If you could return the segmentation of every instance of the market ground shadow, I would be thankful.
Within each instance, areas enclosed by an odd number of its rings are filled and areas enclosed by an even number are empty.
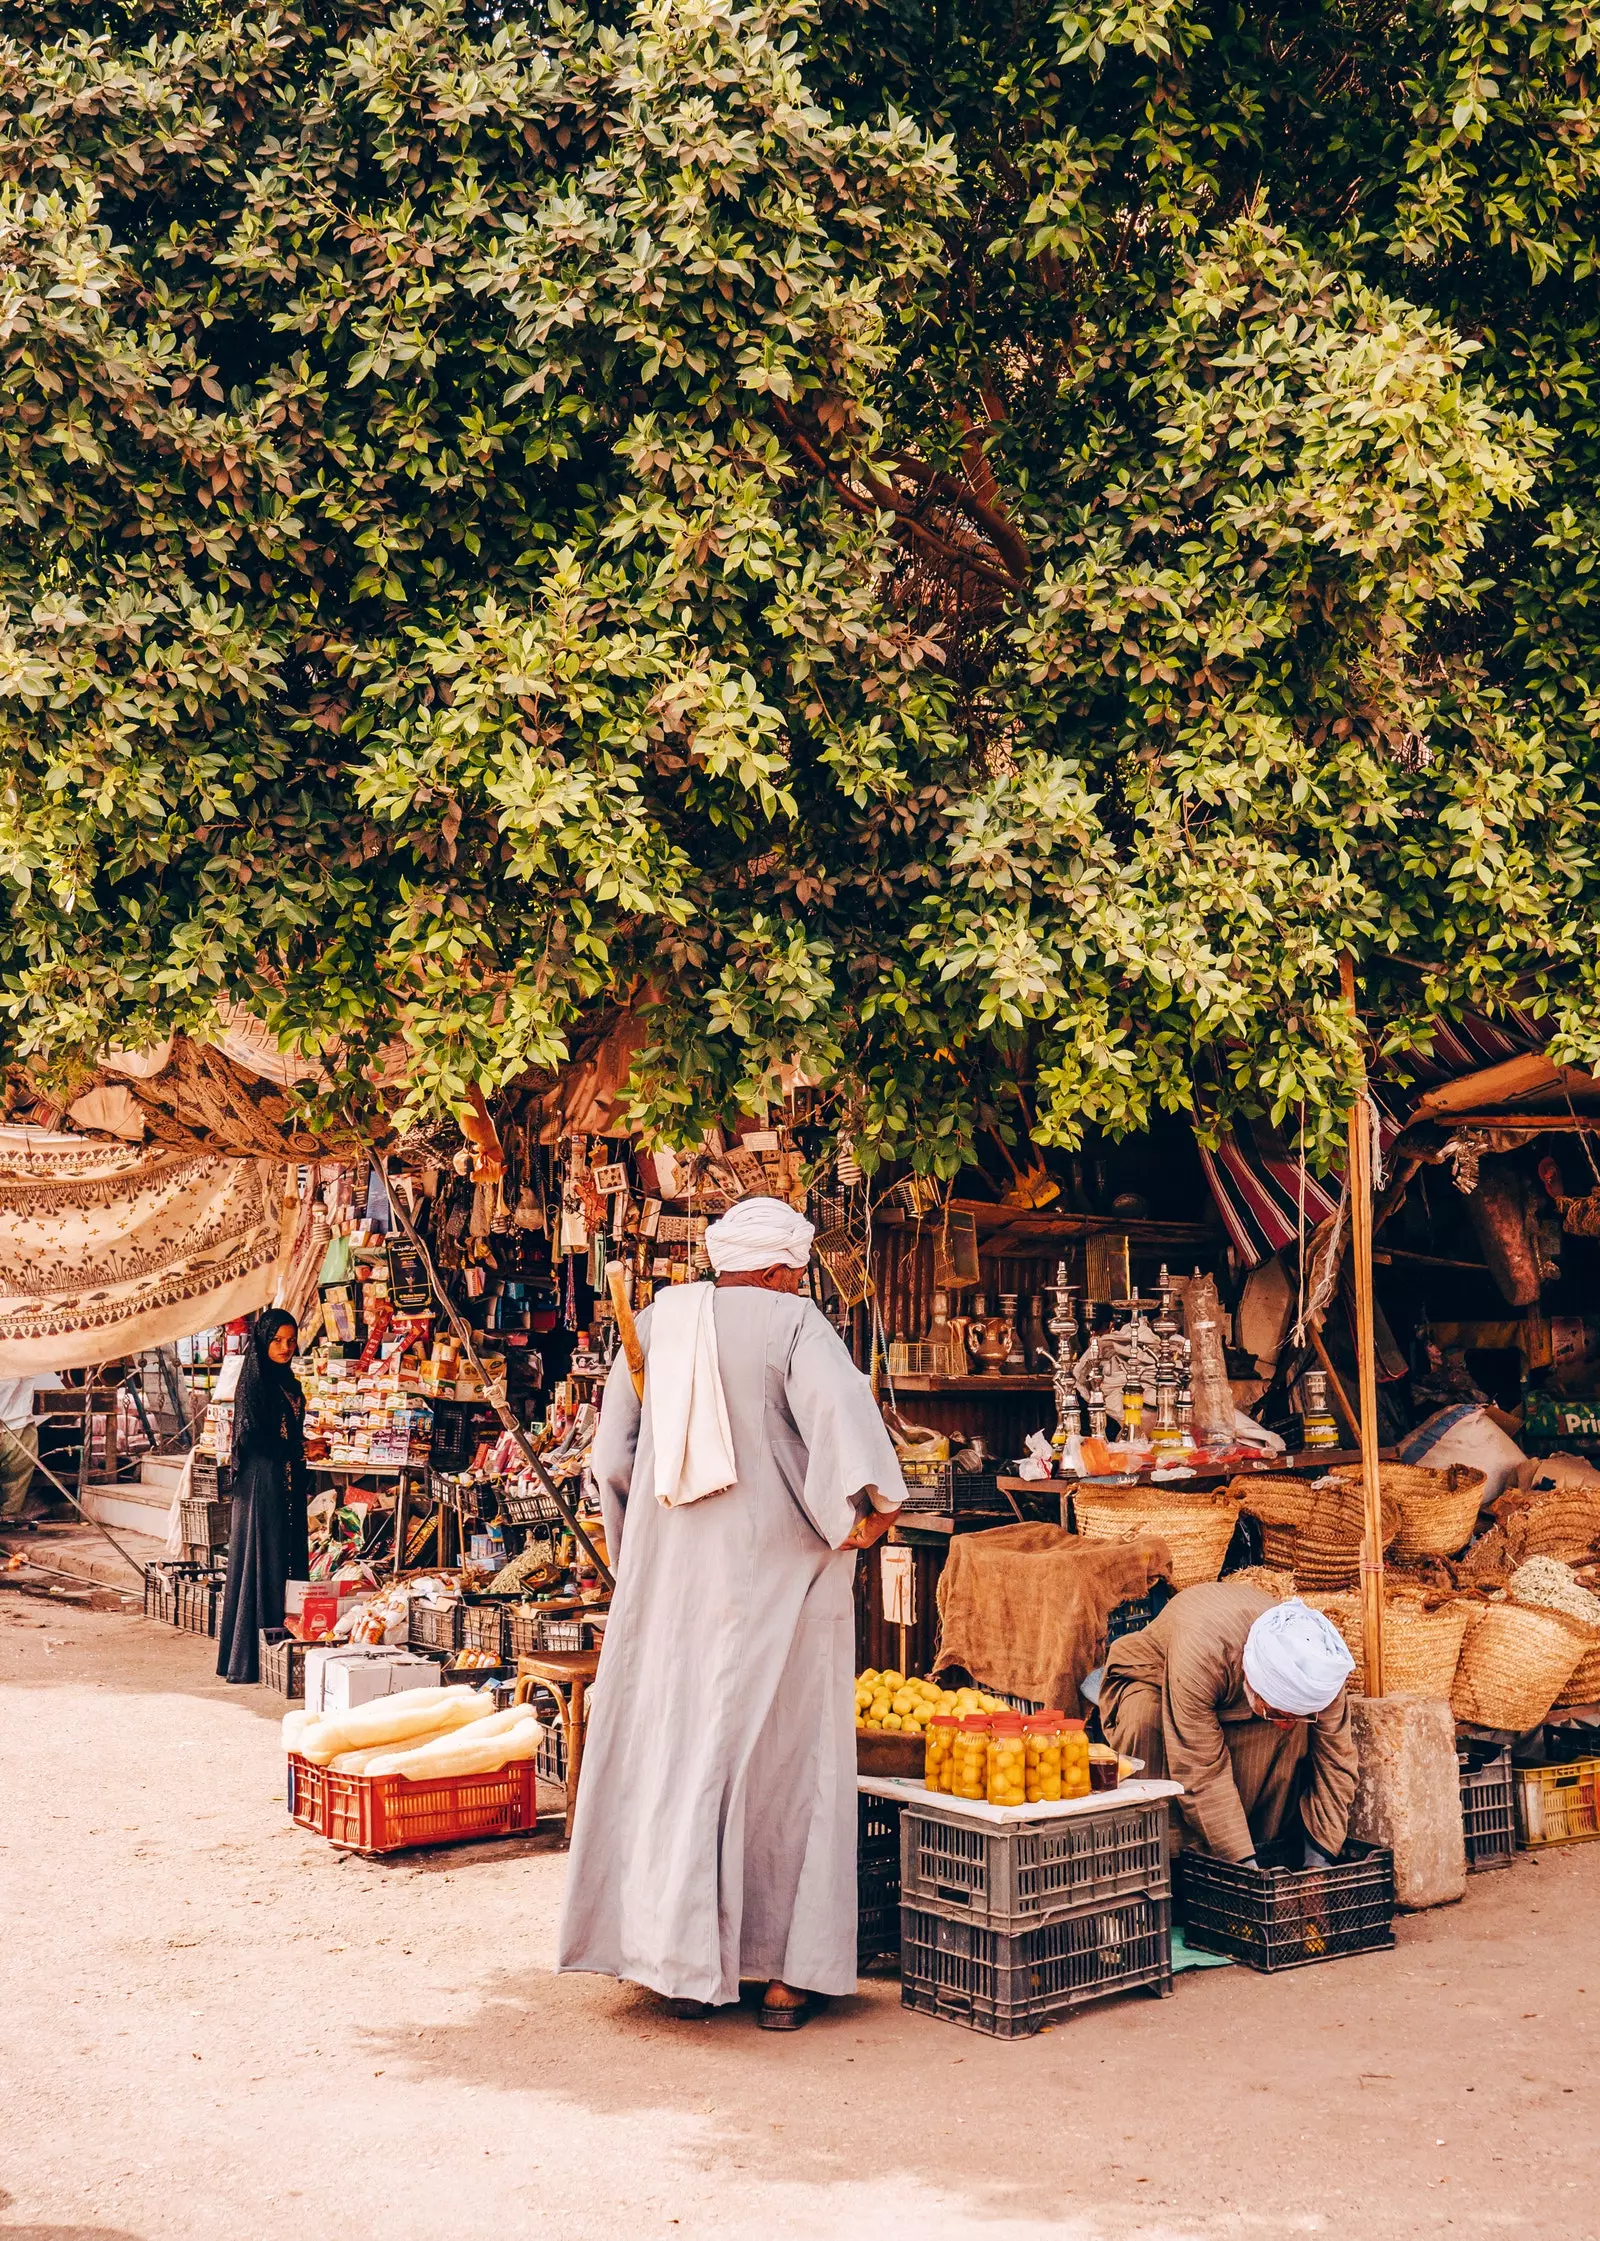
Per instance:
[[[495,1978],[473,2019],[395,2038],[373,2033],[366,2041],[373,2063],[417,2077],[483,2083],[485,2045],[495,2046],[495,2086],[553,2097],[604,2122],[644,2110],[665,2112],[684,2124],[687,2166],[726,2168],[773,2186],[846,2187],[900,2175],[997,2224],[1038,2221],[1064,2231],[1091,2212],[1094,2234],[1110,2241],[1156,2232],[1200,2237],[1235,2229],[1212,2208],[1196,2204],[1179,2142],[1172,2142],[1151,2071],[1170,2082],[1173,2027],[1198,2050],[1212,2022],[1196,1982],[1162,2002],[1139,1994],[1094,2016],[1081,2017],[1039,2038],[1008,2044],[904,2014],[893,1978],[865,1980],[858,1996],[833,2003],[796,2038],[763,2035],[749,2010],[726,2009],[703,2023],[675,2022],[648,1993],[596,1977],[530,1977],[525,1973]],[[1028,2147],[1019,2153],[1023,2109],[1069,2112],[1088,2071],[1117,2108],[1116,2133],[1085,2166],[1059,2123],[1033,2127]],[[1302,2206],[1285,2205],[1274,2231],[1295,2232]],[[990,2154],[998,2123],[1007,2152]],[[1238,2099],[1228,2086],[1211,2113]],[[1196,2077],[1195,2093],[1209,2097],[1213,2085]]]

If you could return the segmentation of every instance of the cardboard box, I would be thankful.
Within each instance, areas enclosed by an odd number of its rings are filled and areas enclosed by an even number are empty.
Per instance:
[[[373,1590],[290,1580],[285,1588],[285,1624],[288,1631],[301,1641],[319,1641],[332,1631],[343,1611],[352,1604],[366,1599]]]
[[[437,1661],[416,1656],[402,1648],[366,1646],[310,1649],[305,1659],[306,1707],[308,1712],[345,1712],[374,1699],[416,1688],[440,1685],[441,1667]]]

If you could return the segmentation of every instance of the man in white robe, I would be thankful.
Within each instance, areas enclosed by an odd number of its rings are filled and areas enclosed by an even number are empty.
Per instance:
[[[737,2002],[742,1982],[763,1985],[762,2025],[790,2029],[806,2014],[808,1994],[847,1994],[856,1984],[856,1830],[853,1580],[856,1548],[880,1536],[905,1495],[898,1462],[867,1382],[816,1305],[795,1295],[811,1248],[812,1226],[780,1200],[745,1200],[706,1234],[717,1283],[709,1302],[668,1296],[638,1319],[647,1372],[642,1405],[620,1352],[607,1383],[593,1458],[616,1583],[589,1720],[559,1939],[559,1969],[601,1972],[646,1985],[685,2011]],[[656,1404],[651,1384],[652,1325],[660,1317],[662,1359],[675,1332],[671,1386]],[[680,1338],[690,1325],[701,1330],[691,1365]],[[721,1471],[715,1379],[725,1407]],[[657,1422],[673,1453],[658,1470]]]

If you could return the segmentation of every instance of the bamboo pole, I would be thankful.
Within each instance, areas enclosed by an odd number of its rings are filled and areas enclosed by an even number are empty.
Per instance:
[[[1372,1243],[1371,1107],[1367,1095],[1364,1063],[1358,1058],[1357,1093],[1349,1118],[1349,1186],[1351,1225],[1351,1273],[1355,1304],[1359,1420],[1363,1486],[1364,1532],[1361,1562],[1365,1694],[1372,1698],[1384,1695],[1383,1619],[1384,1609],[1384,1562],[1381,1493],[1378,1456],[1375,1332]],[[1340,961],[1341,993],[1355,1021],[1354,962],[1346,955]]]

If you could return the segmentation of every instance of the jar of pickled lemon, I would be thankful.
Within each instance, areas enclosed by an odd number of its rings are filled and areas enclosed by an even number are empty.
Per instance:
[[[1062,1798],[1069,1799],[1088,1796],[1092,1786],[1090,1771],[1089,1744],[1085,1724],[1082,1720],[1063,1720],[1061,1728],[1062,1758]]]
[[[993,1715],[990,1724],[987,1765],[987,1801],[1000,1806],[1022,1806],[1026,1797],[1026,1748],[1021,1715],[1014,1713]]]
[[[987,1770],[990,1720],[984,1716],[971,1715],[961,1719],[952,1740],[948,1780],[949,1795],[981,1801],[987,1794]]]
[[[932,1717],[925,1732],[924,1767],[924,1782],[929,1791],[947,1793],[951,1790],[952,1750],[959,1722],[950,1714],[937,1714]]]
[[[1025,1758],[1025,1793],[1027,1803],[1054,1802],[1063,1797],[1061,1715],[1053,1711],[1023,1718],[1023,1731]]]

